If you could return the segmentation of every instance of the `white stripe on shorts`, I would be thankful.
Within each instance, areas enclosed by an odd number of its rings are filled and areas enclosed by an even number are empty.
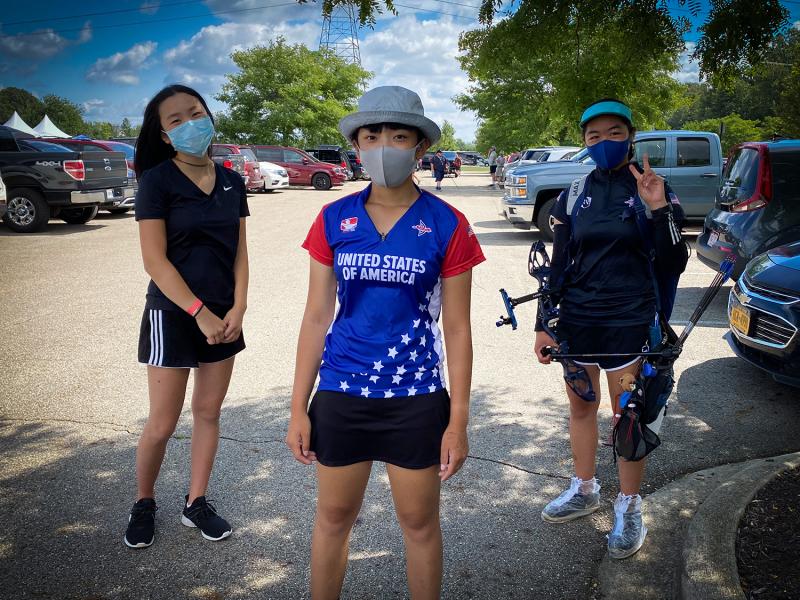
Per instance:
[[[154,364],[155,348],[155,339],[154,316],[154,310],[150,308],[149,312],[150,332],[149,330],[150,338],[150,344],[151,348],[149,357],[148,364],[152,365]]]
[[[162,366],[163,362],[164,349],[163,328],[162,318],[163,312],[162,310],[157,310],[158,332],[159,339],[158,362],[158,366]]]

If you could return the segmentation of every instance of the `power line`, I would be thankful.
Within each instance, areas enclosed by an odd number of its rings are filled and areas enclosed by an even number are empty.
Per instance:
[[[431,13],[454,17],[471,21],[476,21],[478,17],[467,17],[459,14],[443,12],[420,7],[401,4],[395,2],[394,5],[399,7],[413,9],[414,12],[427,13]]]
[[[138,12],[147,7],[147,3],[142,7],[121,9],[78,14],[66,16],[27,20],[22,21],[4,22],[1,25],[8,26],[46,22],[77,19],[82,18],[124,13],[131,12]],[[203,0],[181,0],[181,1],[166,3],[157,5],[152,5],[153,8],[159,8],[190,4],[199,4]]]
[[[92,30],[97,30],[108,29],[138,25],[149,25],[157,23],[169,22],[201,18],[206,18],[210,15],[215,16],[222,14],[240,13],[286,6],[296,6],[298,3],[294,1],[280,3],[242,9],[233,9],[222,11],[215,11],[208,14],[155,19],[144,21],[138,21],[116,24],[92,26]],[[48,29],[43,31],[13,34],[4,34],[0,35],[0,39],[14,37],[24,37],[42,35],[50,35],[54,33],[66,33],[79,31],[83,31],[85,27],[69,28],[57,30]]]

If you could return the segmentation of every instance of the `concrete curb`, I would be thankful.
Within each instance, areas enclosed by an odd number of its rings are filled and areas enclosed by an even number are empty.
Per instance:
[[[681,575],[681,597],[685,600],[701,600],[745,599],[739,580],[735,549],[738,524],[747,506],[759,490],[780,473],[800,465],[800,452],[753,461],[716,489],[700,507],[689,525],[683,547],[683,569]]]
[[[619,561],[604,557],[599,568],[600,597],[618,600],[661,600],[680,597],[685,600],[721,598],[744,598],[739,584],[735,553],[736,531],[741,514],[757,491],[780,472],[800,464],[800,452],[769,458],[718,466],[689,474],[667,485],[645,498],[643,511],[648,537],[642,549],[632,557]],[[735,583],[735,594],[731,595],[731,582]],[[710,540],[721,542],[713,545]],[[723,580],[729,583],[721,587]]]

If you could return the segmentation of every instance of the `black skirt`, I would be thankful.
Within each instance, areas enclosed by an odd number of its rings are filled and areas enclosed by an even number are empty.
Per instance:
[[[357,397],[338,392],[319,390],[314,395],[309,410],[311,425],[311,447],[320,463],[325,466],[344,466],[366,461],[379,461],[410,469],[420,469],[439,465],[442,436],[449,423],[450,399],[447,391],[442,389],[433,393],[385,399]]]

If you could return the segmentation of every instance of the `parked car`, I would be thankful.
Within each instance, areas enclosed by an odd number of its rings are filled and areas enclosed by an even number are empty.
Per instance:
[[[360,160],[355,150],[348,150],[346,153],[350,162],[351,169],[353,172],[353,180],[368,179],[369,177]]]
[[[706,217],[703,230],[697,241],[698,258],[714,270],[729,253],[738,257],[734,274],[739,276],[750,259],[768,250],[800,239],[800,140],[783,140],[774,142],[745,143],[738,146],[732,151],[714,207]]]
[[[582,149],[574,146],[553,146],[549,147],[530,148],[520,153],[517,159],[510,162],[507,161],[504,168],[504,179],[508,177],[517,167],[538,163],[553,162],[571,158]]]
[[[259,161],[267,161],[284,167],[288,173],[290,185],[306,186],[310,185],[319,190],[326,190],[334,186],[342,185],[347,179],[347,174],[341,167],[319,161],[302,150],[290,147],[259,145],[251,145]]]
[[[423,156],[418,163],[418,169],[420,170],[431,171],[431,161],[434,155],[434,152],[426,152]]]
[[[137,143],[138,139],[137,137],[125,136],[118,137],[110,137],[110,141],[120,142],[128,144],[135,148]]]
[[[259,161],[260,170],[264,180],[264,191],[268,193],[274,192],[277,189],[288,188],[290,184],[287,170],[282,166],[266,161]]]
[[[247,147],[230,144],[215,144],[212,145],[212,156],[216,153],[226,153],[232,155],[242,155],[245,161],[244,170],[246,187],[248,191],[258,192],[264,190],[264,181],[260,171],[259,162],[254,153],[246,151]]]
[[[635,160],[641,162],[643,154],[648,154],[652,168],[668,182],[678,197],[688,220],[701,220],[713,208],[715,195],[720,183],[722,168],[722,158],[719,137],[714,133],[690,131],[648,131],[637,133],[634,144]],[[559,194],[575,180],[592,171],[596,166],[585,149],[574,156],[572,160],[539,163],[518,167],[505,181],[506,190],[498,208],[513,226],[523,229],[539,228],[544,239],[551,240],[553,235],[550,212]]]
[[[345,149],[337,145],[321,145],[314,148],[306,149],[306,152],[315,158],[320,161],[339,166],[346,172],[348,179],[355,179],[355,175],[354,171],[351,167],[350,160]]]
[[[225,168],[235,171],[240,175],[244,181],[246,188],[249,182],[249,178],[246,173],[246,161],[245,156],[239,153],[235,154],[230,154],[227,148],[221,147],[216,149],[212,146],[211,160]]]
[[[78,151],[94,151],[123,152],[126,157],[129,184],[133,190],[133,194],[128,197],[119,197],[109,198],[107,203],[100,207],[112,214],[124,214],[135,206],[135,195],[138,188],[138,183],[134,169],[135,148],[129,144],[117,141],[96,140],[76,138],[48,138],[47,141]]]
[[[101,151],[74,151],[63,146],[21,135],[6,127],[0,126],[0,173],[7,187],[7,210],[3,221],[12,230],[21,234],[43,230],[51,217],[58,217],[70,224],[86,223],[95,217],[101,205],[107,204],[109,197],[126,197],[134,193],[127,177],[127,166],[124,153]]]
[[[454,151],[443,151],[442,154],[446,160],[445,169],[445,176],[452,176],[457,177],[460,173],[460,167],[461,165],[457,163],[458,154]]]
[[[728,315],[730,330],[725,337],[736,355],[771,374],[776,381],[800,387],[800,343],[798,333],[800,326],[800,241],[774,248],[756,257],[748,263],[743,273],[729,294]]]
[[[0,219],[2,219],[6,213],[7,209],[7,191],[5,185],[1,176],[0,177]]]

